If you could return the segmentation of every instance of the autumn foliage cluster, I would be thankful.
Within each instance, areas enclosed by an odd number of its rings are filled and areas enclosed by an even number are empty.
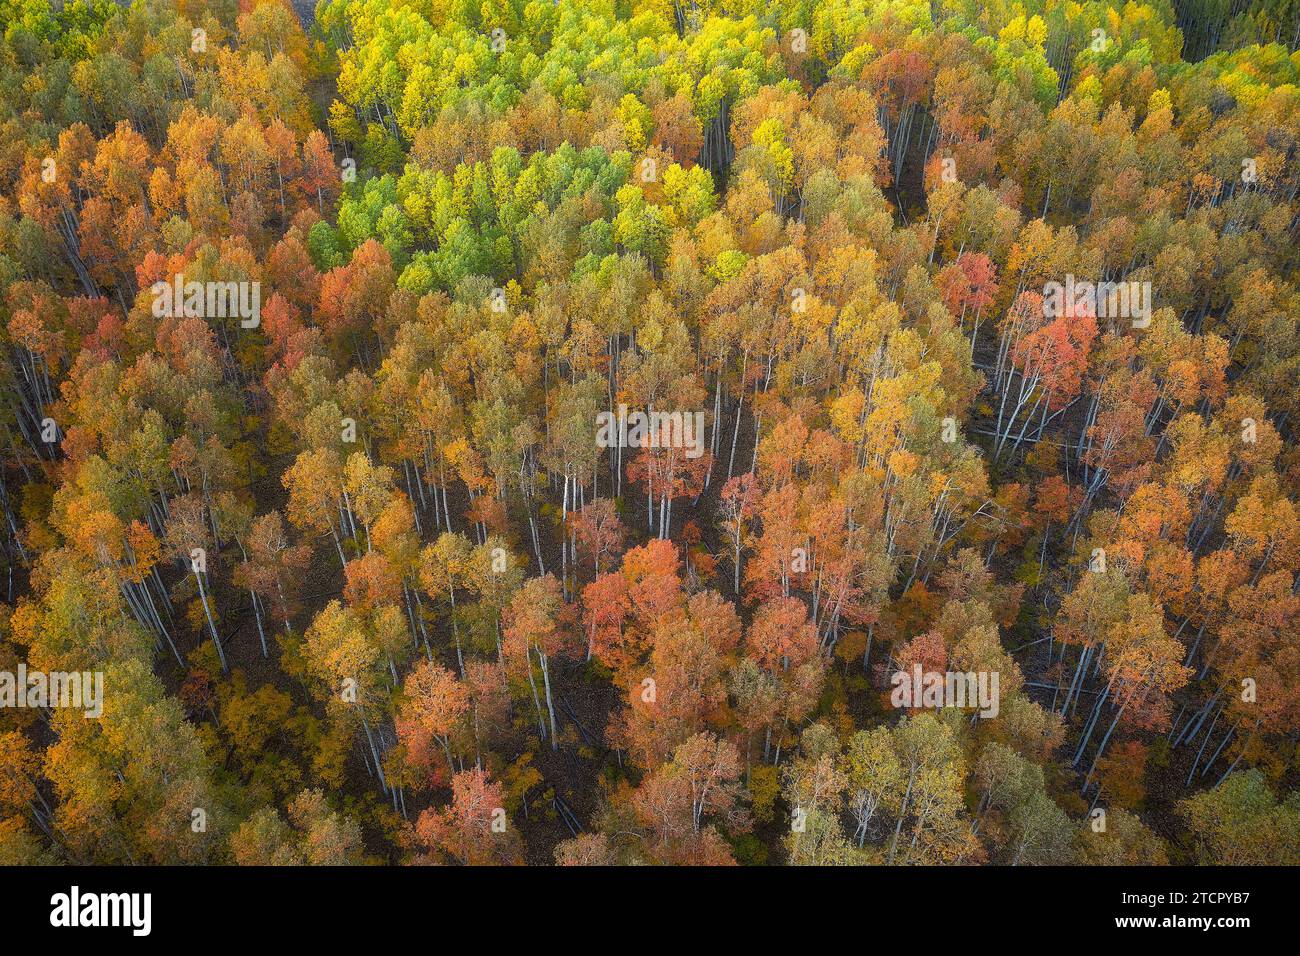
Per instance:
[[[1300,332],[1300,10],[1291,2],[1208,0],[322,0],[306,28],[286,0],[0,0],[0,671],[102,672],[104,711],[0,706],[0,863],[839,864],[1300,863]],[[601,447],[596,420],[622,407],[703,414],[702,447]],[[996,710],[892,699],[895,673],[997,674]],[[175,280],[258,289],[256,317],[159,309],[157,290]],[[1049,307],[1047,287],[1068,280],[1149,288],[1150,314],[1116,316],[1102,300]]]

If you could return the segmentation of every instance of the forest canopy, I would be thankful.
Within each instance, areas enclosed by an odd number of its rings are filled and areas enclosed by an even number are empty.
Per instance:
[[[1300,2],[1292,0],[326,0],[0,0],[0,864],[764,865],[1300,863],[1300,287]]]

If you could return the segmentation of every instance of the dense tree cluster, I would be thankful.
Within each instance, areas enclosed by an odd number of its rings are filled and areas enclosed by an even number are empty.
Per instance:
[[[790,864],[1300,862],[1300,390],[1300,9],[1293,0],[766,0],[322,0],[306,32],[285,0],[0,0],[0,671],[102,673],[102,714],[61,706],[0,706],[0,863]],[[599,442],[598,422],[631,409],[699,415],[698,445]],[[896,700],[897,676],[918,673],[994,675],[992,702]],[[213,287],[249,306],[213,311]]]

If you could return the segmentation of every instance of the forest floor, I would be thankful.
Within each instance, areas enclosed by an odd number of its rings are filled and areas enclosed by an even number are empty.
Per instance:
[[[305,32],[309,33],[315,21],[316,0],[291,0],[291,4]]]

